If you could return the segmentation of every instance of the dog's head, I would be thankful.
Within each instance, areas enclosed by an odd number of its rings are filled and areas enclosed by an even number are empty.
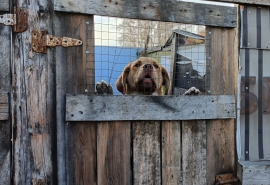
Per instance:
[[[167,95],[169,91],[170,85],[170,81],[168,73],[165,68],[154,59],[153,58],[145,57],[140,57],[135,61],[126,66],[118,79],[116,83],[116,87],[118,91],[119,91],[123,94],[137,94],[150,95],[154,94],[158,95],[162,95],[162,87],[165,86],[165,90],[164,94]]]

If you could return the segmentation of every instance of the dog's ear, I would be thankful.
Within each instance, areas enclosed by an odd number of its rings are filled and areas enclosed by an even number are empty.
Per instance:
[[[130,71],[131,66],[131,62],[129,65],[125,67],[123,71],[119,77],[116,82],[116,86],[117,90],[123,94],[126,94],[128,91],[127,78]]]
[[[165,95],[168,95],[170,88],[170,78],[168,73],[166,69],[162,66],[161,69],[162,67],[162,73],[163,81],[162,85],[164,85],[166,89],[165,90]]]

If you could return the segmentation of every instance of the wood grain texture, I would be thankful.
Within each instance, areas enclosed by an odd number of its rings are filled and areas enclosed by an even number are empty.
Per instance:
[[[233,3],[240,4],[246,4],[261,5],[270,5],[270,4],[269,0],[208,0],[208,1],[223,2]]]
[[[9,11],[9,0],[0,0],[0,5],[1,3],[0,10],[1,11]]]
[[[86,61],[94,61],[94,57],[93,52],[86,54],[86,50],[93,49],[94,44],[93,39],[88,39],[87,35],[93,36],[94,32],[93,25],[93,16],[89,15],[67,14],[62,12],[58,12],[55,14],[54,23],[55,27],[54,32],[55,35],[60,37],[65,36],[78,39],[83,40],[83,45],[78,47],[72,47],[68,48],[56,47],[56,74],[57,120],[57,149],[58,157],[57,155],[58,170],[58,184],[89,184],[94,185],[97,183],[96,164],[96,150],[97,152],[96,143],[96,123],[87,124],[87,122],[76,122],[72,127],[70,124],[66,125],[65,118],[65,93],[80,94],[84,94],[86,81],[85,76]],[[86,148],[84,150],[79,148],[81,140]],[[94,89],[89,89],[89,91],[94,91]],[[87,21],[91,24],[86,24]],[[70,145],[75,147],[70,148]]]
[[[170,68],[170,75],[169,73],[170,79],[170,90],[169,95],[175,95],[175,92],[174,92],[176,88],[175,89],[175,85],[174,83],[176,78],[175,75],[174,71],[176,71],[176,61],[177,53],[178,43],[177,45],[178,39],[178,34],[174,33],[173,32],[174,37],[173,35],[171,46],[171,51]]]
[[[1,178],[0,183],[2,185],[9,185],[10,183],[10,179],[11,165],[10,160],[11,162],[11,154],[10,131],[10,122],[8,121],[0,121],[0,180]]]
[[[11,28],[7,26],[3,25],[0,25],[0,44],[1,42],[0,49],[0,59],[1,57],[0,64],[0,120],[5,120],[9,119],[9,112],[8,95],[7,93],[9,92],[11,88],[10,69],[10,60],[11,58],[10,53],[11,55],[10,48],[11,42],[10,40]]]
[[[9,103],[8,98],[9,100],[8,93],[1,93],[1,90],[0,93],[0,120],[8,120],[9,118]]]
[[[0,25],[0,44],[1,42],[0,49],[0,59],[1,57],[0,64],[0,92],[9,92],[9,91],[11,87],[10,68],[10,61],[11,57],[10,54],[11,54],[10,50],[11,42],[10,38],[11,32],[11,27],[6,26],[4,25]]]
[[[1,182],[0,184],[9,185],[11,176],[10,174],[11,170],[11,158],[12,154],[11,145],[11,121],[7,119],[9,119],[9,101],[8,92],[10,92],[11,88],[10,62],[11,58],[11,42],[10,38],[11,34],[11,28],[4,25],[0,25],[0,44],[1,42],[0,49],[0,176]]]
[[[79,95],[75,96],[71,95],[67,95],[66,100],[66,121],[89,121],[132,120],[183,120],[208,119],[235,118],[235,104],[234,96],[225,96],[227,95],[219,96],[95,96]]]
[[[147,185],[151,184],[160,185],[161,183],[161,164],[160,138],[160,123],[151,121],[147,122],[141,121],[143,122],[133,122],[132,130],[133,134],[133,185]]]
[[[181,185],[182,183],[182,173],[181,169],[182,165],[181,159],[182,159],[181,130],[181,122],[179,121],[163,121],[162,124],[161,134],[162,134],[161,142],[162,162],[162,185]]]
[[[206,25],[228,27],[236,27],[236,8],[232,7],[210,5],[204,4],[199,4],[188,2],[179,1],[163,0],[146,1],[128,0],[117,1],[105,0],[86,0],[82,1],[66,0],[56,0],[54,6],[55,10],[59,11],[74,12],[98,15],[117,17],[126,18],[143,19],[159,21],[174,22],[193,24]]]
[[[66,129],[65,139],[66,149],[66,169],[64,169],[66,174],[65,178],[67,182],[65,183],[70,185],[77,184],[84,185],[93,184],[97,184],[97,177],[96,150],[97,137],[96,132],[96,124],[94,123],[90,124],[82,122],[75,124],[67,124]]]
[[[238,163],[238,172],[237,176],[240,178],[241,184],[247,185],[266,184],[270,184],[270,180],[269,176],[270,172],[270,161],[258,161],[254,162],[248,161],[240,161],[242,162]]]
[[[183,165],[182,169],[183,177],[183,184],[191,184],[196,185],[207,184],[207,179],[206,150],[206,122],[204,121],[183,121],[182,124],[182,157],[183,161],[182,165]]]
[[[55,73],[53,53],[48,51],[46,55],[33,53],[31,50],[31,33],[33,29],[37,27],[42,29],[46,29],[50,34],[52,31],[52,2],[46,0],[41,3],[35,0],[18,0],[14,5],[18,7],[25,7],[28,11],[28,28],[25,32],[13,35],[13,58],[11,67],[12,69],[12,106],[13,138],[14,158],[13,156],[14,169],[13,184],[25,185],[34,184],[56,184],[56,174],[53,170],[56,166],[56,155],[54,142],[55,132],[55,82]]]
[[[210,56],[206,56],[211,58],[210,64],[211,64],[210,78],[211,78],[210,86],[211,94],[230,94],[232,95],[236,93],[235,87],[237,86],[235,83],[235,79],[237,72],[238,61],[235,59],[238,54],[237,50],[235,50],[235,45],[237,42],[236,29],[231,29],[219,28],[207,27],[206,33],[211,33],[206,35],[207,44],[211,46]],[[215,175],[219,174],[230,173],[236,173],[236,141],[235,134],[236,130],[235,123],[235,119],[229,119],[227,120],[215,120],[207,121],[207,184],[214,184],[215,180]]]
[[[131,184],[132,176],[130,156],[131,156],[131,122],[115,122],[111,123],[107,122],[103,122],[98,124],[97,133],[97,156],[98,184],[123,184],[127,185]]]

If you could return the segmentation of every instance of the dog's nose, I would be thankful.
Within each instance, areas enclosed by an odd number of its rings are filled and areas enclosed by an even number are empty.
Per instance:
[[[152,70],[153,68],[154,67],[150,64],[146,64],[142,67],[145,69]]]

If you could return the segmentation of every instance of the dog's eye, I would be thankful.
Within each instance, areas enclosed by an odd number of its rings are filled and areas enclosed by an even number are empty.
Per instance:
[[[140,62],[137,63],[133,66],[138,67],[140,66]]]
[[[158,68],[160,67],[156,64],[154,64],[155,69],[156,68]]]

